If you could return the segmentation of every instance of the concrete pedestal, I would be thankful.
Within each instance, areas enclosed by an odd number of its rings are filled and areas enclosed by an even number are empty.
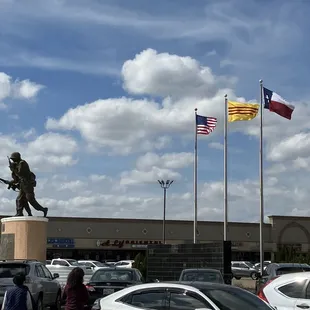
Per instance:
[[[43,217],[35,217],[23,216],[21,217],[10,217],[1,219],[1,236],[0,259],[10,260],[11,259],[35,259],[41,261],[46,261],[47,229],[48,219]]]

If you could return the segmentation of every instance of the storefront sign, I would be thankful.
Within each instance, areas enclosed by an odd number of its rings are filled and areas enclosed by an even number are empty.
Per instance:
[[[132,245],[130,246],[137,245],[142,245],[160,244],[163,242],[159,241],[141,240],[110,240],[102,241],[98,240],[97,242],[97,246],[100,247],[100,246],[105,247],[112,247],[123,248],[125,244],[126,245]]]
[[[54,248],[74,248],[75,246],[75,240],[70,238],[48,238],[46,243]]]

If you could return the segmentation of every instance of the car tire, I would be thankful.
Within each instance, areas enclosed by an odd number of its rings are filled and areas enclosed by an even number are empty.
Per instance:
[[[255,272],[252,272],[250,276],[252,280],[257,280],[258,276],[259,275]]]
[[[237,280],[240,280],[242,278],[239,276],[235,276],[233,277]]]
[[[55,304],[49,308],[52,310],[61,310],[61,294],[60,291],[57,295],[55,302]]]

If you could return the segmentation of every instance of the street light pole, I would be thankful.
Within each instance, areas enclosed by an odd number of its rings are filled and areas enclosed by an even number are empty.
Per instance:
[[[164,244],[166,244],[166,200],[167,190],[173,182],[173,180],[167,180],[166,182],[163,180],[158,180],[158,182],[163,190],[164,195],[163,200],[164,205],[163,216],[162,234],[163,245]]]

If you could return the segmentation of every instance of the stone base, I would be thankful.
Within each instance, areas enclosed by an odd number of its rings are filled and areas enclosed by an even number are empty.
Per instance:
[[[0,259],[4,260],[19,259],[35,259],[41,261],[46,261],[47,229],[48,219],[43,217],[36,217],[22,216],[20,217],[10,217],[1,219],[1,236],[0,255]]]

